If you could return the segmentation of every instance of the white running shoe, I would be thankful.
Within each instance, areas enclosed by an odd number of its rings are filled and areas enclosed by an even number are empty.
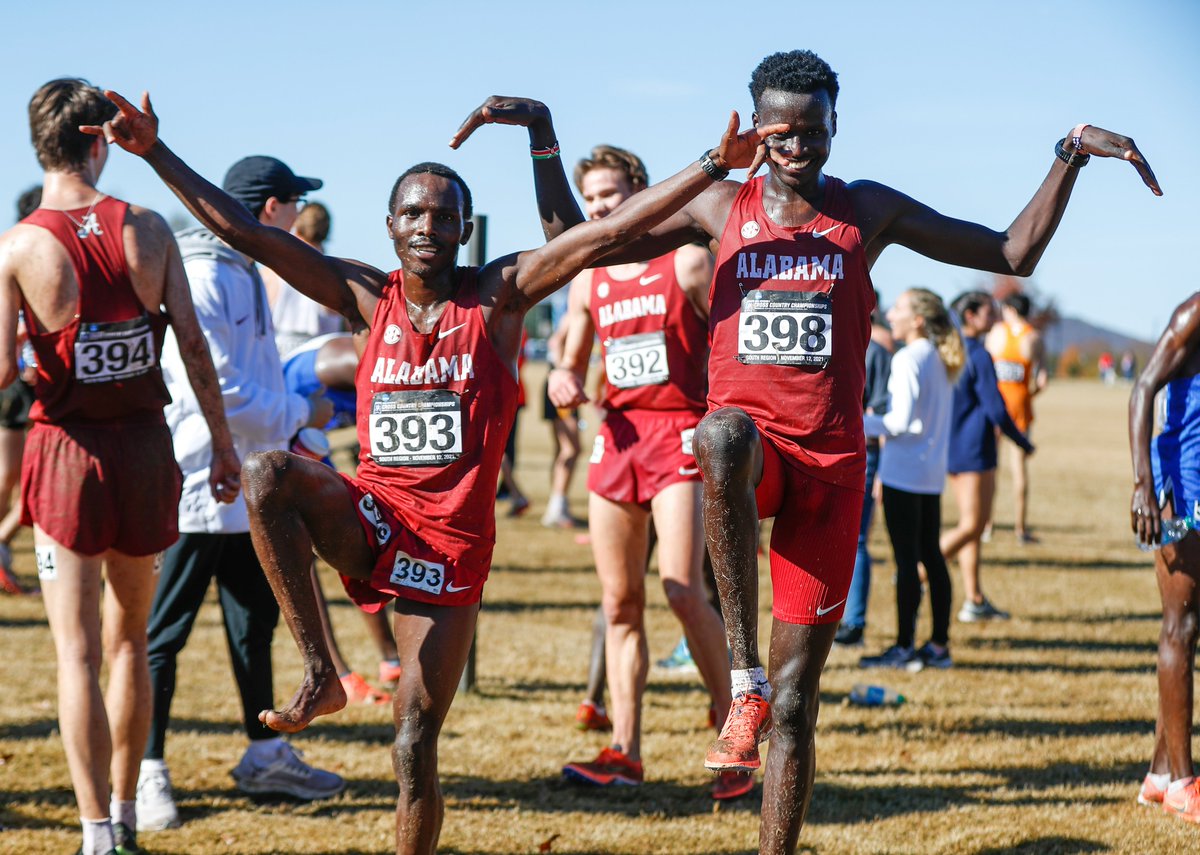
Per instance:
[[[307,801],[329,798],[338,794],[345,788],[345,782],[341,777],[331,772],[314,768],[303,762],[300,753],[286,742],[280,740],[280,747],[275,757],[264,765],[253,757],[249,749],[231,773],[240,791],[252,794],[280,794]]]
[[[179,827],[180,820],[167,767],[151,769],[143,765],[140,770],[136,793],[136,803],[137,831],[156,831]]]

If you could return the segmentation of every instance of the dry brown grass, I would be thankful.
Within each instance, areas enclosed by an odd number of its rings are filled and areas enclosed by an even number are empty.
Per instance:
[[[1129,472],[1124,431],[1125,389],[1067,382],[1055,384],[1040,402],[1032,516],[1044,543],[1022,549],[1013,544],[1007,477],[1002,476],[996,537],[985,553],[986,590],[1017,617],[1007,623],[952,627],[954,670],[883,678],[911,699],[899,709],[861,709],[844,705],[845,693],[865,676],[855,666],[857,653],[834,651],[823,682],[816,792],[801,844],[819,853],[990,853],[1193,852],[1200,848],[1200,830],[1136,805],[1134,797],[1151,748],[1156,691],[1153,667],[1160,609],[1150,563],[1131,547],[1127,521]],[[558,774],[564,761],[591,757],[603,743],[602,737],[573,730],[570,719],[582,694],[591,616],[599,592],[587,549],[567,534],[542,530],[534,514],[503,526],[479,631],[479,691],[458,698],[445,726],[440,759],[447,810],[441,850],[464,853],[528,853],[545,843],[556,853],[750,853],[756,849],[759,794],[718,812],[704,792],[705,694],[692,683],[653,679],[646,701],[646,785],[637,791],[591,792],[564,785]],[[260,803],[236,793],[228,773],[244,749],[216,602],[210,600],[182,657],[168,755],[185,824],[179,830],[143,835],[142,843],[155,853],[391,852],[394,787],[387,754],[391,731],[387,710],[357,708],[323,721],[295,740],[311,761],[347,776],[347,793],[325,804]],[[0,678],[8,693],[0,715],[0,851],[69,852],[78,844],[77,819],[56,724],[53,648],[38,600],[0,600]],[[882,649],[894,628],[892,569],[881,526],[876,527],[873,552],[877,557],[867,650]],[[545,426],[531,414],[523,422],[520,476],[535,498],[544,497],[548,453]],[[367,671],[375,661],[363,628],[344,598],[337,596],[333,617],[351,660]],[[652,656],[664,656],[680,634],[658,588],[648,606]],[[276,644],[276,697],[287,697],[298,674],[298,658],[282,626]],[[20,569],[33,566],[27,537],[18,546]],[[763,636],[770,629],[764,593]]]

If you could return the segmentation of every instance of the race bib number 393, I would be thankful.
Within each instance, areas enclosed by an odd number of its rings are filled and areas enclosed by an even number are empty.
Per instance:
[[[74,346],[75,379],[83,383],[96,383],[126,380],[149,372],[156,365],[156,354],[152,331],[146,318],[140,317],[128,321],[105,323],[81,323]]]
[[[373,396],[369,421],[370,453],[375,462],[384,466],[442,466],[462,456],[462,418],[460,396],[456,391],[442,389],[436,390],[381,392]]]
[[[832,352],[832,330],[833,310],[829,295],[822,293],[755,290],[748,293],[742,298],[738,330],[738,360],[745,364],[776,364],[823,368],[828,365]]]
[[[444,583],[444,565],[415,558],[401,551],[397,550],[390,579],[392,584],[418,589],[436,595],[441,595]]]
[[[658,331],[622,337],[608,341],[605,348],[605,366],[607,382],[617,388],[625,389],[666,383],[669,377],[664,331]]]

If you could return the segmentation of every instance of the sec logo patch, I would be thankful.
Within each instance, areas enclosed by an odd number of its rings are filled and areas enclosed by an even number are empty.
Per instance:
[[[756,221],[751,220],[744,223],[741,228],[741,236],[745,239],[750,239],[756,237],[760,231],[760,227]]]
[[[389,345],[393,345],[400,341],[401,335],[401,330],[399,326],[394,324],[391,324],[386,327],[383,337],[384,342]]]

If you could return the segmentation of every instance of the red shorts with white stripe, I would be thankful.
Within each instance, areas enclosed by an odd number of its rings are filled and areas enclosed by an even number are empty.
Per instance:
[[[468,605],[479,601],[490,568],[474,569],[461,564],[432,548],[400,521],[392,509],[378,497],[343,473],[342,477],[357,511],[357,515],[375,555],[375,562],[370,580],[341,576],[342,583],[350,599],[365,612],[376,613],[397,597],[436,605],[453,606]]]
[[[853,573],[864,494],[862,490],[834,485],[818,480],[781,455],[768,438],[760,433],[763,455],[763,476],[755,492],[759,519],[774,517],[769,555],[773,592],[772,616],[787,623],[814,625],[838,622],[842,616]]]
[[[683,411],[613,410],[608,412],[596,436],[591,456],[588,477],[588,490],[610,501],[649,506],[650,501],[665,488],[676,483],[701,481],[701,476],[692,451],[692,436],[702,414]]]

